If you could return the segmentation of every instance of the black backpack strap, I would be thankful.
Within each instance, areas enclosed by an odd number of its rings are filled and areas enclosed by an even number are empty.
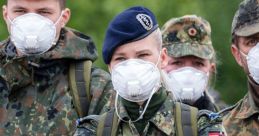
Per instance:
[[[83,117],[87,115],[90,104],[91,99],[90,88],[90,83],[91,71],[92,61],[88,60],[83,60],[85,61],[81,61],[73,63],[70,64],[69,73],[69,79],[71,91],[76,110],[79,116],[79,117]]]
[[[197,119],[198,109],[182,103],[176,102],[175,105],[175,117],[176,127],[177,135],[180,136],[197,136],[198,132],[197,127]]]
[[[97,135],[100,136],[112,136],[116,135],[118,127],[118,118],[116,114],[115,113],[115,109],[111,109],[111,110],[103,115],[98,124],[97,129]]]

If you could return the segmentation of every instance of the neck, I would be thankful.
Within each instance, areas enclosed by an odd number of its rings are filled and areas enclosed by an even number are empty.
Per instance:
[[[141,106],[144,104],[144,100],[143,102],[137,102],[138,105]]]

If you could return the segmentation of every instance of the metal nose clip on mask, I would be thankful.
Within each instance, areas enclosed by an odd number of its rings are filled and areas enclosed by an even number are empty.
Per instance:
[[[44,53],[50,49],[54,43],[56,38],[56,25],[60,20],[63,14],[63,11],[60,16],[56,22],[54,23],[49,19],[38,14],[34,13],[29,13],[19,16],[12,20],[8,17],[9,20],[11,24],[10,31],[10,36],[11,40],[14,44],[17,50],[26,55],[31,55],[40,54]]]

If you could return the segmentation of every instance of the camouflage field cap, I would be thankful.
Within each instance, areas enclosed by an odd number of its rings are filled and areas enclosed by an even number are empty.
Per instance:
[[[168,51],[168,55],[174,57],[180,57],[189,55],[193,55],[204,59],[209,59],[209,60],[213,59],[214,55],[214,49],[212,45],[211,38],[211,28],[209,22],[208,22],[202,18],[195,15],[188,15],[181,17],[177,18],[173,18],[166,22],[162,28],[163,46],[164,47],[166,47]]]
[[[259,32],[259,0],[244,0],[241,4],[240,2],[239,8],[236,12],[232,23],[232,31],[231,29],[232,35],[234,34],[240,36],[249,36],[255,34]]]

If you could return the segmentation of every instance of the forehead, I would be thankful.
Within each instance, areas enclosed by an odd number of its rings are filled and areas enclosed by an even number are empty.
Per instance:
[[[21,8],[32,9],[39,9],[46,8],[55,9],[59,9],[60,7],[60,5],[59,0],[7,0],[7,7],[10,8],[19,8],[23,7]]]

